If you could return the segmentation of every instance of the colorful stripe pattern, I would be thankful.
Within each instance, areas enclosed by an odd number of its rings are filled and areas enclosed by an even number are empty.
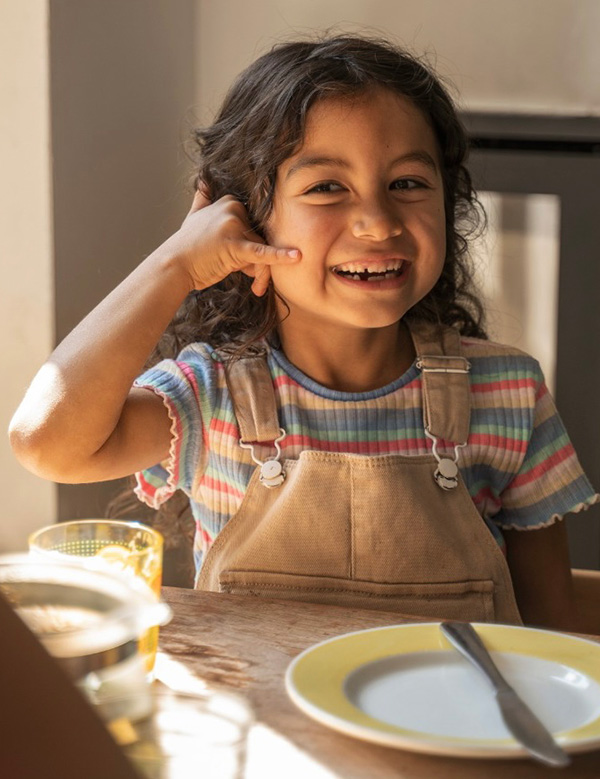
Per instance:
[[[463,352],[471,364],[471,426],[468,444],[460,453],[459,468],[476,508],[502,547],[502,528],[531,529],[549,525],[566,513],[578,511],[600,500],[584,475],[536,361],[520,351],[481,340],[463,338]],[[172,420],[172,445],[169,460],[137,474],[137,496],[155,509],[178,488],[188,494],[197,526],[195,553],[197,569],[214,538],[238,509],[255,466],[248,451],[238,447],[239,433],[220,358],[204,343],[187,347],[176,360],[165,360],[141,376],[135,385],[152,389],[162,397]],[[430,453],[432,444],[424,435],[420,373],[415,365],[392,384],[366,393],[341,393],[319,385],[288,362],[282,352],[269,351],[268,362],[275,388],[280,421],[287,434],[282,443],[282,457],[296,460],[303,449],[373,455],[391,454],[414,455]],[[274,454],[270,447],[255,447],[260,459]]]

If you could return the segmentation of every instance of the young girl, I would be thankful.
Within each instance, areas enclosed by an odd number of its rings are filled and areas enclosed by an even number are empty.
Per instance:
[[[42,477],[64,482],[104,481],[137,472],[139,498],[156,508],[180,488],[188,495],[196,521],[196,587],[393,610],[425,616],[573,627],[570,568],[563,515],[588,507],[599,499],[584,476],[535,361],[522,352],[485,341],[479,304],[471,289],[465,236],[476,222],[477,202],[465,165],[467,141],[448,94],[426,66],[390,44],[357,37],[331,37],[315,42],[287,42],[260,58],[237,79],[213,125],[195,135],[202,153],[193,205],[180,230],[163,243],[60,344],[34,380],[13,421],[10,439],[21,462]],[[186,347],[136,378],[184,300],[185,304],[158,349]]]

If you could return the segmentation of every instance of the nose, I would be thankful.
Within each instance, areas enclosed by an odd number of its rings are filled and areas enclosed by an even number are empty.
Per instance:
[[[378,241],[383,241],[401,234],[403,230],[402,223],[396,208],[381,199],[377,200],[373,199],[362,203],[355,211],[352,216],[352,232],[355,238],[365,238]]]

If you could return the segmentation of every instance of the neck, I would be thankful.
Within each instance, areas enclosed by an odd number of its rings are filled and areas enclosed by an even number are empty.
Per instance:
[[[414,347],[407,327],[401,322],[385,328],[371,329],[346,329],[338,328],[310,333],[305,332],[301,338],[293,337],[295,328],[286,327],[285,322],[278,328],[283,350],[290,361],[304,373],[320,384],[331,389],[347,392],[363,392],[379,388],[395,380],[409,368],[415,357]]]

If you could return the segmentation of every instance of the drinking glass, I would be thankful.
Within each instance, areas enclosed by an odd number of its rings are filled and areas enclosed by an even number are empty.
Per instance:
[[[126,696],[104,699],[96,709],[116,741],[144,779],[243,779],[245,764],[248,732],[253,722],[253,713],[243,698],[229,692],[209,691],[203,694],[174,691],[155,682],[147,691],[145,696]]]
[[[137,577],[145,582],[159,600],[162,575],[163,535],[142,523],[101,519],[89,519],[57,523],[40,529],[32,534],[29,539],[30,554],[52,559],[82,563],[87,567],[103,570],[126,578]],[[151,677],[154,666],[158,641],[158,627],[152,627],[140,637],[139,650],[144,660],[146,673]]]

